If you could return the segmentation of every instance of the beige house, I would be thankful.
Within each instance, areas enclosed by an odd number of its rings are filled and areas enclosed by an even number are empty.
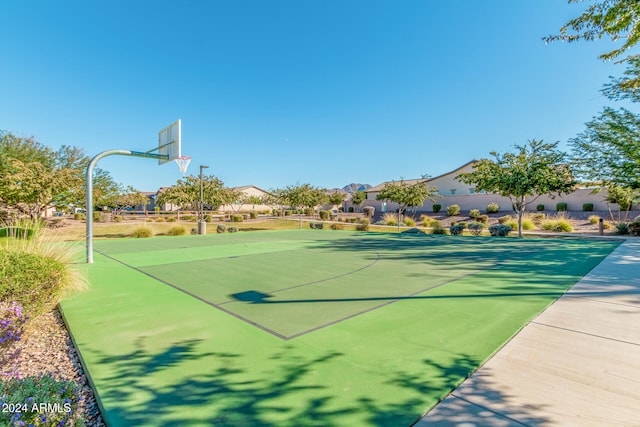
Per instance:
[[[458,204],[463,212],[473,209],[484,211],[489,203],[497,203],[502,211],[509,212],[513,211],[510,199],[496,194],[488,194],[482,191],[477,191],[472,185],[466,184],[456,179],[459,174],[473,171],[473,164],[477,161],[473,160],[456,169],[436,177],[423,179],[402,180],[410,185],[423,181],[437,189],[438,199],[434,202],[427,200],[422,207],[417,208],[415,212],[433,212],[433,203],[441,205],[443,212],[448,206]],[[543,204],[546,211],[555,211],[557,203],[563,202],[567,203],[569,211],[582,211],[583,203],[593,203],[595,211],[605,211],[609,209],[617,210],[617,205],[608,203],[604,200],[607,194],[606,189],[594,194],[592,188],[579,188],[567,195],[553,197],[545,195],[540,196],[536,199],[530,198],[526,209],[530,211],[535,211],[538,204]],[[365,191],[367,198],[362,206],[373,206],[376,213],[387,212],[395,212],[399,207],[398,203],[379,201],[375,198],[385,186],[386,182]],[[347,208],[352,205],[347,203]],[[635,205],[632,209],[638,209]]]
[[[272,194],[254,185],[245,185],[247,186],[234,187],[232,189],[241,193],[239,200],[235,203],[228,205],[221,206],[217,209],[222,212],[235,212],[266,211],[271,211],[272,207],[261,203],[253,203],[263,198]]]

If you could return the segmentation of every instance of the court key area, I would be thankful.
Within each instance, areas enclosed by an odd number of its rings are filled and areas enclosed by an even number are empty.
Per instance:
[[[326,426],[410,426],[506,343],[512,336],[607,256],[620,242],[582,239],[466,237],[310,230],[287,230],[244,233],[95,241],[95,263],[87,267],[91,290],[62,302],[62,310],[109,425]]]

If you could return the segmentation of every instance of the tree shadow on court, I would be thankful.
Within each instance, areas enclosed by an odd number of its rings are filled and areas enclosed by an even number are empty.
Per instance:
[[[321,375],[326,363],[343,363],[345,376],[349,376],[350,362],[344,354],[329,351],[317,356],[292,356],[287,345],[272,357],[265,357],[264,364],[270,375],[259,374],[253,375],[244,367],[242,354],[230,352],[201,352],[198,348],[203,342],[196,340],[178,342],[157,353],[143,351],[144,339],[140,339],[138,350],[119,356],[100,355],[94,363],[108,365],[110,375],[100,380],[100,398],[106,409],[106,418],[110,425],[180,426],[205,425],[230,427],[249,426],[348,426],[354,420],[366,420],[366,426],[409,426],[418,421],[426,410],[438,400],[443,398],[478,366],[479,361],[467,355],[452,358],[449,364],[427,358],[423,358],[423,368],[416,372],[408,372],[400,366],[388,375],[387,384],[409,391],[406,398],[360,396],[347,405],[323,385],[308,385],[310,375]],[[508,396],[480,382],[473,393],[482,403],[508,405]],[[538,408],[513,407],[506,415],[530,425],[540,424],[545,420],[535,415]],[[172,369],[179,373],[190,366],[188,379],[172,380]]]

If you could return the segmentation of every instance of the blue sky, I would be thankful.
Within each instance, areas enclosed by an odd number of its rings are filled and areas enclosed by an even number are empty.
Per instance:
[[[22,136],[31,136],[54,149],[64,144],[82,147],[90,157],[108,149],[147,150],[157,145],[158,130],[182,118],[183,154],[193,156],[189,173],[198,174],[198,165],[209,165],[208,173],[219,177],[229,186],[256,185],[267,190],[302,182],[333,189],[354,182],[376,185],[386,180],[443,174],[475,158],[487,157],[492,150],[503,152],[530,139],[561,142],[563,148],[608,101],[598,92],[611,75],[621,75],[625,66],[601,62],[596,56],[612,47],[610,42],[544,44],[542,37],[553,33],[592,2],[568,5],[565,0],[405,1],[294,0],[88,1],[53,1],[3,0],[0,4],[0,51],[4,60],[0,70],[0,128]],[[174,163],[158,167],[154,160],[117,156],[101,159],[99,167],[109,170],[115,180],[147,192],[174,183],[182,176]]]

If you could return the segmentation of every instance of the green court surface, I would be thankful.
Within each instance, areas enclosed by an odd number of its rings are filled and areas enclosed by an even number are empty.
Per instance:
[[[304,230],[96,241],[95,264],[88,266],[90,290],[61,303],[64,315],[98,396],[107,422],[113,426],[348,426],[410,426],[492,355],[520,329],[610,253],[619,242],[570,239],[512,239]]]

